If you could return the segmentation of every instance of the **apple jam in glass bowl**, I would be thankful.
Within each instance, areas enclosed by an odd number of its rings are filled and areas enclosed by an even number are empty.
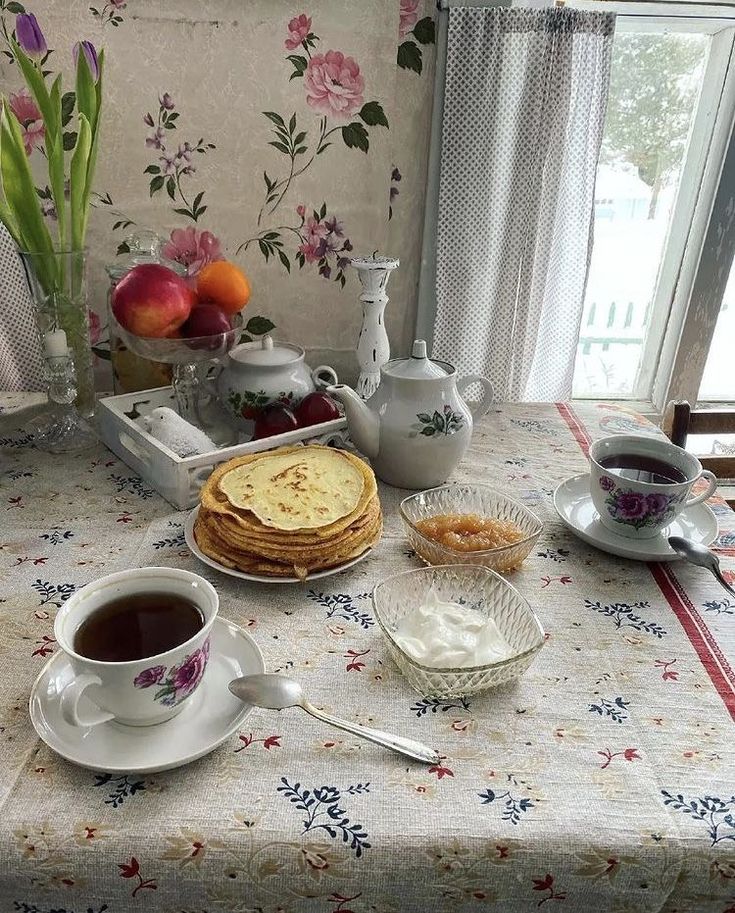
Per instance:
[[[517,501],[484,485],[458,483],[443,486],[409,496],[400,503],[400,511],[408,541],[418,556],[428,565],[468,564],[486,567],[499,572],[508,572],[520,566],[535,545],[544,526],[535,514]]]

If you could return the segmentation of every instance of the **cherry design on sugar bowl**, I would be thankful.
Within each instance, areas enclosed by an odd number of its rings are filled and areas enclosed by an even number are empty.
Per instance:
[[[327,365],[321,365],[312,370],[305,364],[305,350],[297,345],[274,341],[269,334],[258,341],[240,344],[231,350],[223,360],[221,369],[215,382],[217,397],[239,428],[248,433],[253,434],[255,419],[265,406],[277,402],[292,408],[298,405],[302,399],[319,388],[323,389],[329,384],[336,384],[338,380],[335,370]]]
[[[350,388],[342,384],[326,388],[328,392],[343,403],[351,437],[359,450],[369,458],[377,476],[391,485],[411,489],[430,489],[445,482],[464,455],[470,443],[474,420],[486,414],[492,405],[493,386],[486,378],[470,375],[457,380],[455,368],[450,364],[428,358],[425,340],[415,340],[410,358],[391,360],[381,368],[381,384],[366,403]],[[468,406],[460,394],[474,383],[483,387],[484,398],[479,404]]]

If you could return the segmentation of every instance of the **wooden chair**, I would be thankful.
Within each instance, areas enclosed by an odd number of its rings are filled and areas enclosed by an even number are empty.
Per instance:
[[[735,434],[735,411],[715,409],[692,409],[689,403],[685,401],[672,402],[668,404],[662,426],[664,431],[673,443],[685,448],[689,434],[701,434],[716,435]],[[718,479],[729,480],[735,479],[735,455],[696,455],[702,466],[716,475]],[[726,502],[735,510],[735,498]]]

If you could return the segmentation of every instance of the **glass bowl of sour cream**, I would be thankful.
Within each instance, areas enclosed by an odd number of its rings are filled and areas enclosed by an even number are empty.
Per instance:
[[[423,696],[449,698],[472,695],[515,680],[525,672],[545,642],[544,630],[526,599],[499,574],[482,566],[454,564],[421,568],[391,576],[376,586],[372,595],[375,614],[391,656],[411,685]]]

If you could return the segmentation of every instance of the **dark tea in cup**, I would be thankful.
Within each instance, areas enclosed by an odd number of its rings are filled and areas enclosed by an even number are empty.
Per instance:
[[[684,472],[675,466],[661,459],[648,455],[632,453],[620,453],[601,458],[597,462],[611,474],[629,480],[654,484],[680,484],[686,482],[687,478]]]
[[[74,636],[73,647],[80,656],[97,661],[118,663],[139,660],[164,653],[188,641],[200,631],[205,623],[204,614],[195,603],[180,595],[157,592],[144,592],[124,596],[101,606],[82,621]]]

